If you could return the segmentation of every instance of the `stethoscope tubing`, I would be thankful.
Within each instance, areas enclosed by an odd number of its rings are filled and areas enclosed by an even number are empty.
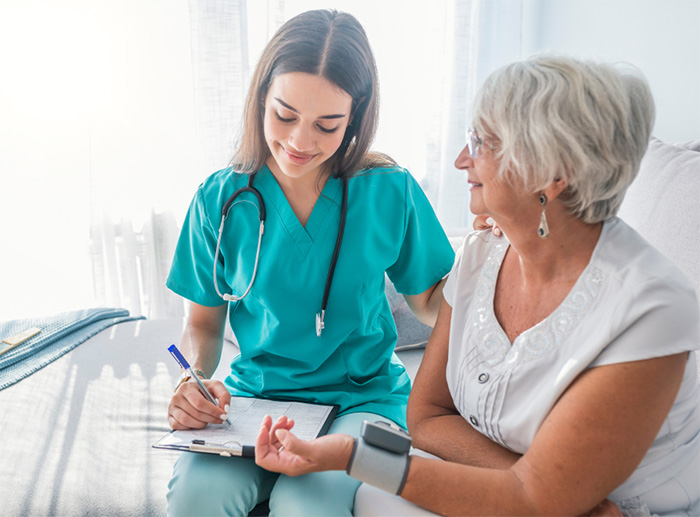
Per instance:
[[[225,203],[222,209],[222,220],[219,228],[215,254],[213,264],[213,278],[215,289],[218,295],[228,302],[241,300],[250,292],[257,274],[262,238],[266,216],[266,211],[262,196],[258,190],[253,187],[253,182],[255,174],[251,174],[245,187],[239,189],[231,195]],[[249,285],[243,294],[239,296],[231,294],[222,294],[219,289],[216,271],[225,221],[234,202],[239,196],[246,192],[250,192],[255,196],[258,202],[258,208],[260,223],[259,234],[253,273]]]
[[[261,219],[259,230],[259,234],[257,246],[256,255],[254,266],[254,270],[252,274],[251,280],[246,290],[242,295],[238,296],[230,294],[223,294],[219,291],[216,273],[218,257],[220,251],[221,237],[223,230],[225,219],[223,217],[219,230],[219,237],[217,240],[213,270],[213,275],[216,293],[226,301],[238,301],[244,298],[250,291],[255,280],[258,268],[262,237],[264,230],[264,223]]]
[[[344,233],[347,210],[348,193],[347,190],[347,179],[342,177],[342,198],[340,219],[338,233],[327,277],[322,301],[321,312],[317,314],[316,323],[316,329],[317,337],[320,337],[322,331],[325,327],[325,314],[335,269],[339,255]]]

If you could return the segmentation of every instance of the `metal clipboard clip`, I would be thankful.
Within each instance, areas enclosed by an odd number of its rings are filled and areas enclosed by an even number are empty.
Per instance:
[[[221,456],[227,457],[238,456],[242,456],[244,447],[237,441],[228,441],[221,443],[208,443],[203,440],[195,439],[190,443],[189,450],[193,452],[202,452],[219,454]]]

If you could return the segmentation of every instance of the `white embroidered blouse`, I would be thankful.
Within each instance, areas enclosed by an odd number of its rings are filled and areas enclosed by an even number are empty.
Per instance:
[[[497,276],[509,244],[506,238],[493,236],[490,231],[476,232],[467,236],[444,289],[445,299],[452,306],[447,382],[456,407],[471,425],[497,443],[518,453],[525,453],[542,423],[559,397],[583,370],[591,367],[663,356],[700,348],[699,308],[695,293],[689,282],[677,268],[620,219],[615,218],[605,223],[590,262],[566,298],[550,316],[517,337],[512,345],[495,317],[493,303]],[[680,392],[656,439],[636,471],[610,495],[611,501],[620,502],[638,498],[653,512],[662,513],[700,510],[700,401],[695,354],[691,352]],[[680,483],[687,497],[673,496],[668,500],[670,482]]]

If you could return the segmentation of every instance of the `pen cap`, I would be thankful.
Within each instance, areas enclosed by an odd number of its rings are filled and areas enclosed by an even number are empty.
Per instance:
[[[177,348],[174,344],[167,349],[173,356],[183,369],[189,369],[190,366],[184,357]]]

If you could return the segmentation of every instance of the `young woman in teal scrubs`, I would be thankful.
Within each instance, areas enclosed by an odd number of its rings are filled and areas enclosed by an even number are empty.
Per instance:
[[[374,58],[362,26],[349,14],[323,10],[306,12],[288,21],[268,44],[261,57],[249,90],[243,123],[244,132],[232,167],[214,173],[197,190],[182,228],[167,286],[192,302],[181,349],[221,405],[209,404],[191,381],[180,383],[170,403],[168,418],[172,429],[202,428],[209,423],[220,423],[231,394],[338,404],[341,409],[330,431],[358,435],[363,420],[388,420],[404,427],[410,380],[394,352],[396,329],[385,293],[385,272],[421,320],[433,325],[442,296],[442,281],[454,262],[454,253],[425,195],[411,175],[385,156],[369,152],[377,123],[378,91]],[[265,471],[246,458],[226,458],[205,454],[184,454],[176,461],[168,495],[168,512],[172,515],[245,515],[260,502],[269,498],[270,513],[289,515],[350,515],[358,482],[341,472],[316,473],[294,478]],[[226,317],[241,348],[224,383],[206,378],[215,371],[220,358]],[[232,194],[248,184],[250,176],[265,205],[266,219],[255,272],[259,230],[259,201],[249,191],[236,198],[225,221],[217,254],[217,243],[224,205]],[[321,310],[327,278],[340,227],[344,227],[321,333],[317,335],[317,314]],[[346,217],[341,226],[344,184],[347,191]],[[226,302],[220,295],[240,296],[250,289],[243,299]]]

